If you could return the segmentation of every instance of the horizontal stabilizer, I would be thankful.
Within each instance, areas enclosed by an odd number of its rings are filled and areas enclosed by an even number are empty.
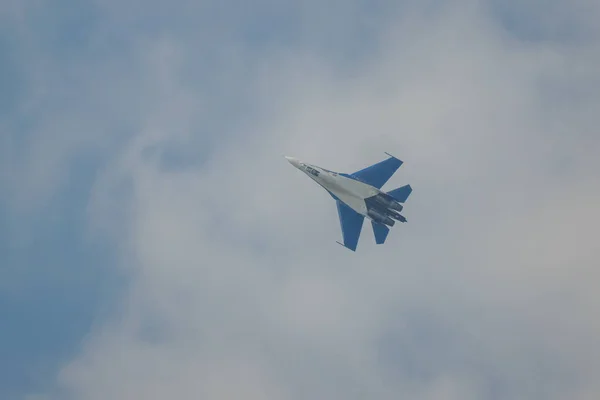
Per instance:
[[[371,221],[375,238],[376,244],[383,244],[385,241],[389,232],[389,228],[386,225],[380,224],[374,221]]]
[[[412,191],[412,187],[409,185],[405,185],[405,186],[392,190],[386,193],[391,196],[397,201],[401,203],[404,203],[410,195]]]

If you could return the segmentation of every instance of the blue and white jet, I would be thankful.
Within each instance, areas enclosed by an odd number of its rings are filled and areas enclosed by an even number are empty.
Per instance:
[[[387,192],[380,191],[382,187],[404,162],[387,153],[390,158],[350,174],[333,172],[323,168],[303,162],[293,157],[285,157],[292,165],[305,173],[325,189],[336,201],[343,239],[343,243],[337,242],[352,251],[356,250],[365,217],[371,220],[376,244],[383,244],[388,236],[389,228],[395,224],[395,220],[406,223],[406,218],[399,213],[403,210],[403,205],[413,190],[409,184]]]

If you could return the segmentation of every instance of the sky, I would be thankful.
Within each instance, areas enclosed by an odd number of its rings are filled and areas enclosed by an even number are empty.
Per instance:
[[[162,399],[167,398],[298,400],[319,398],[448,400],[461,399],[600,399],[599,299],[600,154],[600,4],[592,0],[323,1],[103,0],[4,0],[0,10],[0,398],[10,400]],[[403,211],[409,222],[393,228],[384,247],[376,245],[367,223],[355,254],[334,243],[341,235],[335,204],[327,194],[282,157],[286,154],[338,172],[352,172],[384,159],[387,151],[405,162],[384,188],[388,190],[410,183],[414,190]]]

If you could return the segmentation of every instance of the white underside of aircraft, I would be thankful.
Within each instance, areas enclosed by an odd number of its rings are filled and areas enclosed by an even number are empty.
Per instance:
[[[317,166],[304,163],[292,157],[286,157],[290,163],[307,174],[312,179],[358,213],[370,219],[372,218],[367,214],[365,199],[381,193],[381,191],[362,182],[347,177],[334,172],[329,171]],[[311,168],[319,172],[318,176],[309,171]]]

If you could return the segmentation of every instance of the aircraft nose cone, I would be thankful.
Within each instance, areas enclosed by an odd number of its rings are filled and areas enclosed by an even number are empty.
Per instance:
[[[300,163],[297,159],[293,157],[285,156],[285,157],[294,167],[298,168]]]

